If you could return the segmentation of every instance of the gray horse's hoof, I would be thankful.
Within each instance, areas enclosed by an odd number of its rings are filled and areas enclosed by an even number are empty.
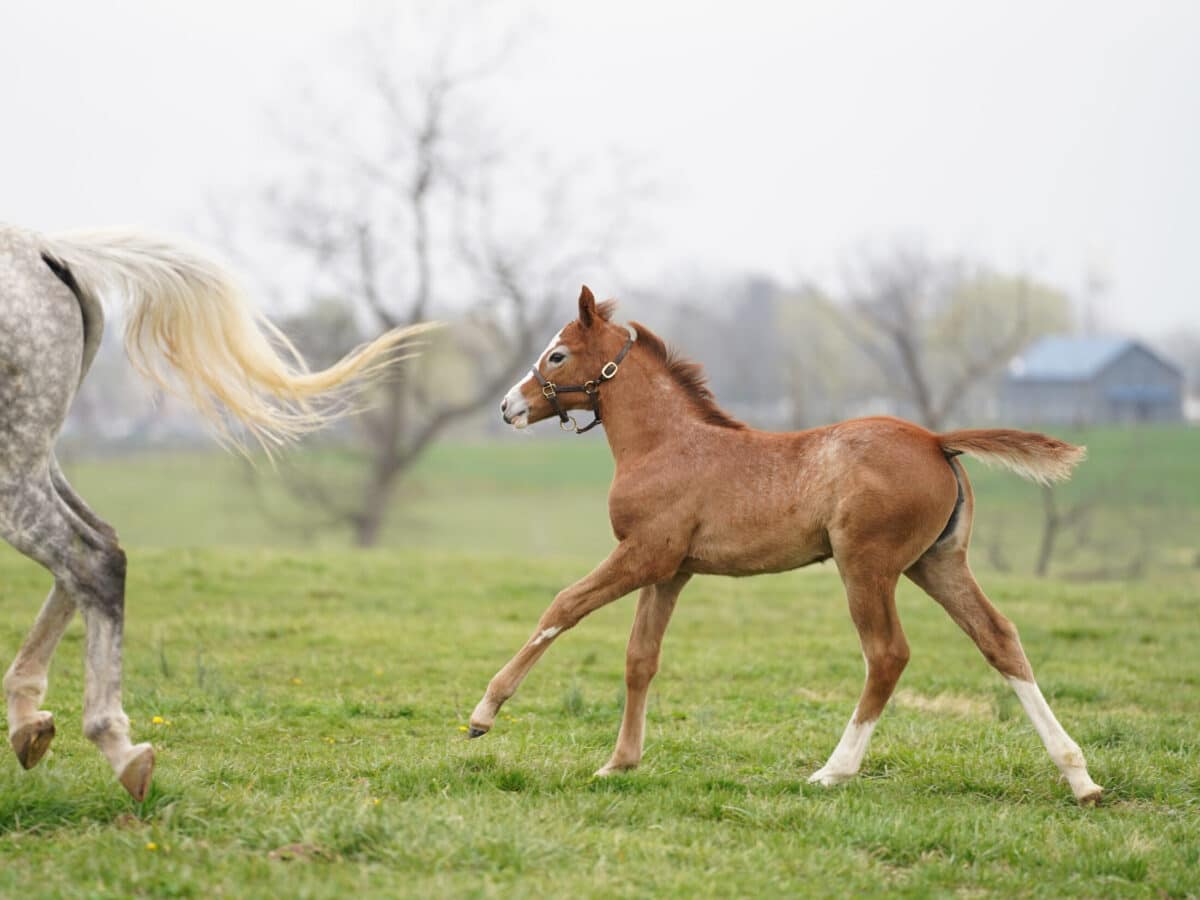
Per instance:
[[[36,766],[46,753],[55,734],[55,728],[52,714],[44,713],[40,719],[22,726],[10,737],[11,744],[22,767],[27,770]]]
[[[136,802],[143,802],[149,790],[155,763],[155,754],[150,744],[142,744],[133,748],[134,752],[133,757],[127,762],[119,776],[119,780],[122,785]]]

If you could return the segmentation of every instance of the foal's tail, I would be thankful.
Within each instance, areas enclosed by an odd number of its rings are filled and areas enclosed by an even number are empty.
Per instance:
[[[106,294],[123,296],[127,304],[125,347],[135,369],[162,388],[185,396],[214,427],[219,438],[238,445],[238,436],[229,430],[229,417],[242,425],[267,451],[326,424],[347,410],[344,401],[312,406],[312,400],[345,401],[347,386],[363,387],[384,374],[414,337],[436,326],[424,325],[395,329],[358,348],[325,370],[310,373],[295,347],[271,322],[251,308],[230,274],[206,256],[182,244],[121,228],[63,234],[42,240],[43,257],[65,281],[93,300]]]
[[[1068,479],[1074,467],[1086,457],[1086,447],[1076,446],[1044,434],[1006,429],[968,429],[946,433],[936,436],[944,452],[970,455],[989,465],[1000,465],[1027,479],[1044,485]]]

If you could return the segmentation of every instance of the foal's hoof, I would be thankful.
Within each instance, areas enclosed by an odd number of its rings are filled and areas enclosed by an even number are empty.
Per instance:
[[[1078,804],[1083,807],[1090,807],[1098,805],[1103,795],[1103,788],[1092,780],[1086,769],[1072,769],[1063,775],[1064,779],[1068,781],[1073,794]]]
[[[630,772],[638,768],[636,763],[630,764],[616,763],[610,762],[597,770],[593,775],[594,778],[603,778],[618,774]]]
[[[119,781],[135,801],[142,802],[145,798],[151,782],[155,761],[155,754],[151,744],[142,744],[133,748],[134,754],[126,764],[119,776]]]
[[[52,714],[45,712],[39,714],[39,718],[19,728],[10,738],[13,749],[22,767],[27,770],[33,768],[45,755],[55,734],[55,728]]]
[[[822,786],[831,787],[842,784],[849,781],[855,777],[855,773],[841,773],[827,770],[823,768],[812,774],[808,779],[808,783],[813,784],[821,784]]]
[[[1102,798],[1103,792],[1103,788],[1097,785],[1094,789],[1076,798],[1078,803],[1082,807],[1093,807],[1098,806]]]
[[[467,738],[472,739],[480,737],[488,733],[488,729],[475,727],[476,726],[470,726],[467,732]]]

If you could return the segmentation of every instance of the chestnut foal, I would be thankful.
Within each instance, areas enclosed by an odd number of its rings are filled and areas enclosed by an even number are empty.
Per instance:
[[[956,456],[965,453],[1043,483],[1067,478],[1085,450],[1040,434],[1000,429],[964,430],[938,435],[896,418],[865,418],[795,433],[769,433],[747,428],[717,408],[699,366],[676,357],[661,340],[636,322],[627,327],[611,323],[612,303],[597,304],[586,286],[580,296],[578,317],[553,337],[530,374],[508,392],[501,406],[505,421],[519,429],[556,414],[565,430],[583,431],[568,412],[586,408],[602,419],[617,468],[609,496],[610,516],[618,546],[591,574],[559,593],[522,649],[495,675],[470,719],[470,737],[478,737],[492,728],[498,711],[557,636],[600,607],[636,589],[641,589],[627,655],[627,700],[615,751],[597,776],[637,767],[642,755],[648,685],[657,670],[662,639],[679,594],[693,574],[751,575],[784,571],[833,557],[842,579],[867,666],[866,683],[850,721],[828,762],[808,780],[831,786],[857,775],[873,729],[910,656],[893,597],[898,578],[905,574],[939,602],[1013,688],[1050,755],[1081,804],[1096,803],[1103,790],[1090,779],[1081,750],[1060,725],[1039,690],[1013,624],[989,603],[966,562],[974,506],[971,486]]]

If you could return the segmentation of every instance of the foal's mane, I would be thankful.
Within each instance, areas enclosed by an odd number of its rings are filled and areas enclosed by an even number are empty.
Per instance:
[[[663,364],[669,375],[682,388],[706,422],[715,426],[734,429],[745,429],[745,424],[734,418],[719,407],[708,383],[708,379],[702,365],[681,355],[676,348],[668,346],[662,339],[638,322],[630,322],[637,333],[636,346],[642,347]]]

